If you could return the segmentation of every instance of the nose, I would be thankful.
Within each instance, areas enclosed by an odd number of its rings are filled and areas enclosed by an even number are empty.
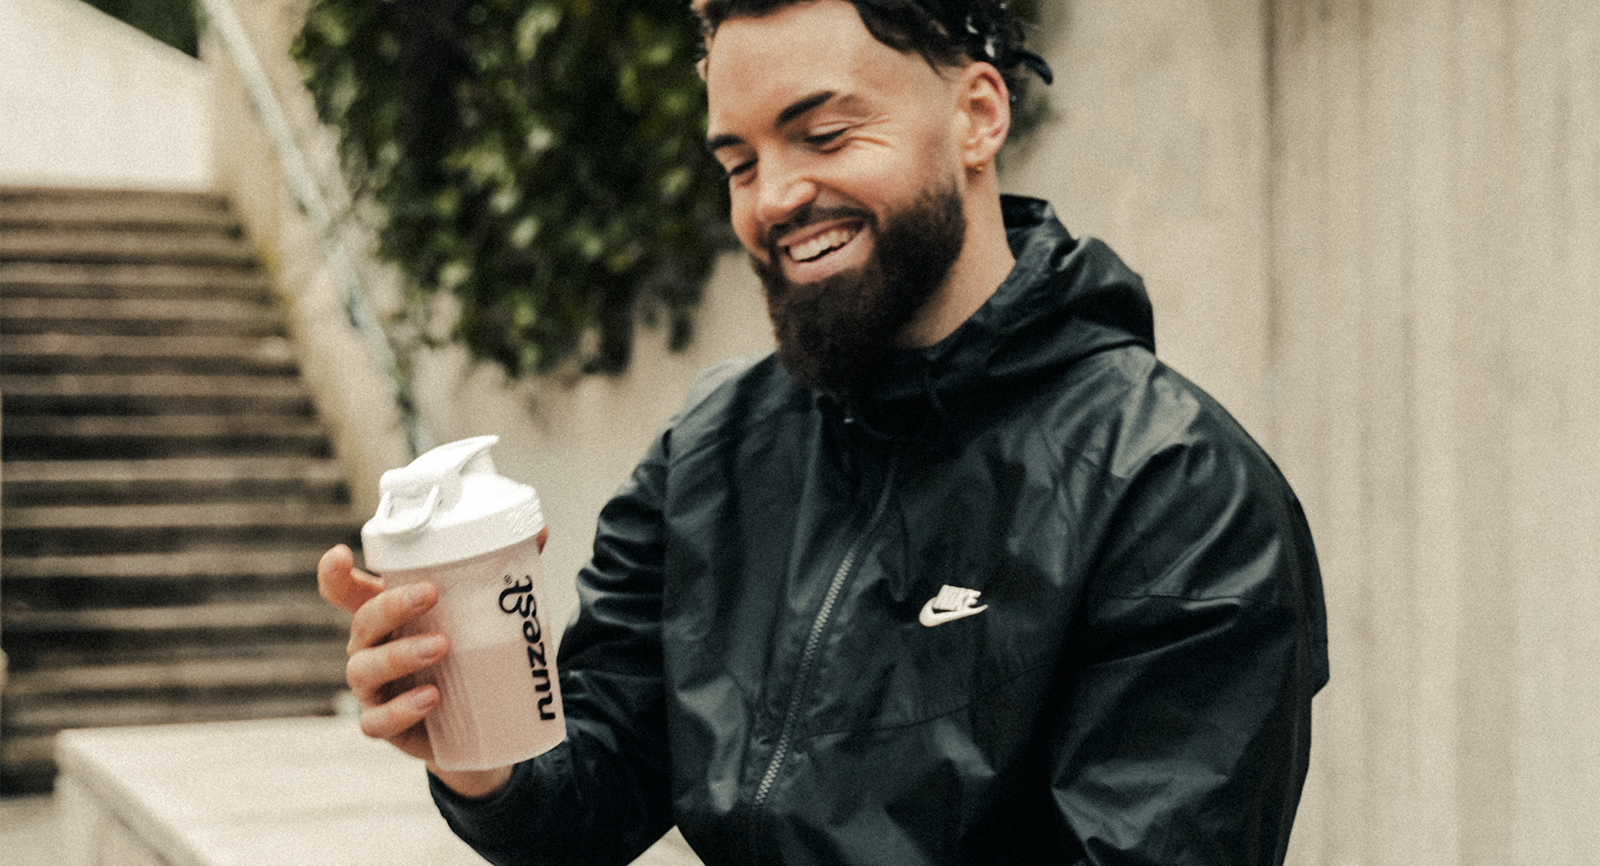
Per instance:
[[[803,173],[787,170],[769,164],[761,167],[756,208],[756,215],[762,226],[768,229],[786,222],[817,197],[818,192],[816,183]]]

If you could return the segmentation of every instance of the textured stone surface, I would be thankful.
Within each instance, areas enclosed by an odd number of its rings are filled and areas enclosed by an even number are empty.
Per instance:
[[[421,763],[361,734],[353,719],[340,717],[73,731],[62,733],[58,748],[63,774],[57,792],[64,852],[61,866],[141,866],[145,863],[194,866],[480,866],[485,862],[452,834],[430,800]],[[652,866],[689,866],[698,862],[673,832],[637,861]]]
[[[7,866],[62,866],[62,857],[59,836],[59,825],[53,798],[47,795],[0,798],[0,838],[3,842]]]

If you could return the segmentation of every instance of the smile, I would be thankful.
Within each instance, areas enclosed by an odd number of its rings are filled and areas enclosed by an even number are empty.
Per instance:
[[[833,228],[805,241],[787,247],[788,256],[793,260],[802,263],[813,261],[833,251],[842,247],[855,237],[862,230],[859,226]]]

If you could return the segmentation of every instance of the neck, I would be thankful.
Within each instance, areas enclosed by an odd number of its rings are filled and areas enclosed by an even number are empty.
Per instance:
[[[902,347],[920,347],[933,345],[951,334],[992,296],[1014,267],[1015,261],[1007,241],[997,184],[991,173],[970,186],[964,207],[968,221],[962,252],[950,269],[944,282],[912,320],[900,332],[897,342]]]

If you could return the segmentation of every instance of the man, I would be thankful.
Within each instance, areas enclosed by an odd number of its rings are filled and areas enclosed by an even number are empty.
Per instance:
[[[708,146],[728,171],[733,226],[763,283],[778,338],[777,356],[733,362],[706,375],[601,516],[593,559],[580,576],[581,612],[560,646],[568,742],[514,768],[472,773],[431,772],[435,798],[455,830],[494,863],[627,863],[674,823],[707,864],[1252,864],[1281,862],[1307,765],[1311,699],[1327,677],[1321,590],[1310,537],[1298,504],[1272,464],[1218,405],[1153,357],[1151,313],[1139,279],[1100,242],[1072,240],[1043,202],[1000,197],[992,165],[1010,127],[1008,75],[1044,64],[1021,48],[1017,23],[992,0],[710,0],[699,9],[707,29]],[[318,573],[325,598],[354,612],[349,676],[368,733],[430,760],[422,718],[438,699],[431,685],[396,694],[391,684],[447,652],[442,638],[387,638],[436,599],[431,586],[386,592],[336,548]]]

